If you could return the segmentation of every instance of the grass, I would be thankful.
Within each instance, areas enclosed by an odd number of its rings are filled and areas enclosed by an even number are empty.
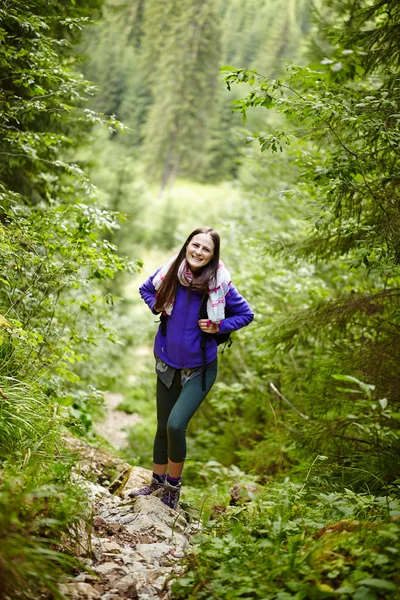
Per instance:
[[[45,594],[50,594],[54,599],[63,598],[57,586],[62,575],[73,570],[78,562],[71,553],[77,541],[75,525],[82,519],[88,519],[89,515],[85,495],[71,480],[73,457],[64,447],[62,440],[67,414],[64,408],[52,404],[35,384],[22,383],[13,378],[3,377],[1,381],[0,430],[0,577],[2,584],[0,598],[20,598],[35,600]],[[60,548],[60,539],[63,539],[63,548]]]

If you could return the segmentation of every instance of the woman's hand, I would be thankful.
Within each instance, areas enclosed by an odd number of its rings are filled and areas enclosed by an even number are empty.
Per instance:
[[[201,330],[205,332],[205,333],[214,334],[219,332],[219,328],[218,324],[214,323],[207,319],[199,319],[198,324]]]

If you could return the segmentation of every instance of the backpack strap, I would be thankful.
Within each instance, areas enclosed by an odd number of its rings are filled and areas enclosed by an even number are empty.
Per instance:
[[[166,331],[167,325],[167,317],[165,314],[161,313],[159,319],[159,321],[155,321],[155,323],[160,323],[160,327],[161,333],[163,336],[166,336],[167,330]]]

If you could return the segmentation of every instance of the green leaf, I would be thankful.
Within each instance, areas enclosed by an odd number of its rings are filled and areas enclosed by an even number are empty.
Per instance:
[[[0,327],[7,328],[7,329],[11,329],[12,327],[10,323],[7,320],[1,313],[0,316]]]
[[[380,579],[371,578],[367,578],[357,582],[358,584],[375,588],[388,590],[393,591],[398,591],[398,586],[392,582],[386,580]]]
[[[377,596],[375,592],[368,587],[361,586],[352,596],[353,600],[377,600]]]

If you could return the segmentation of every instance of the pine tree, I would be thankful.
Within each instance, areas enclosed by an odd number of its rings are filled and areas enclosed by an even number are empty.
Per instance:
[[[142,14],[143,2],[138,0],[127,5],[115,5],[111,2],[105,7],[103,20],[97,25],[93,26],[86,32],[81,47],[87,56],[83,69],[85,76],[96,84],[99,89],[92,99],[91,108],[109,115],[114,115],[130,129],[122,136],[116,135],[118,142],[131,147],[137,146],[141,141],[140,130],[143,124],[150,99],[149,91],[141,64]]]
[[[144,63],[147,71],[153,102],[148,114],[144,130],[144,142],[143,151],[150,173],[160,173],[163,187],[180,172],[187,175],[201,176],[205,163],[205,145],[209,129],[210,118],[214,109],[213,103],[218,79],[219,59],[220,18],[214,2],[193,0],[169,0],[163,3],[160,11],[160,3],[155,0],[149,0],[145,7],[144,18],[144,37],[143,44],[145,51]]]

